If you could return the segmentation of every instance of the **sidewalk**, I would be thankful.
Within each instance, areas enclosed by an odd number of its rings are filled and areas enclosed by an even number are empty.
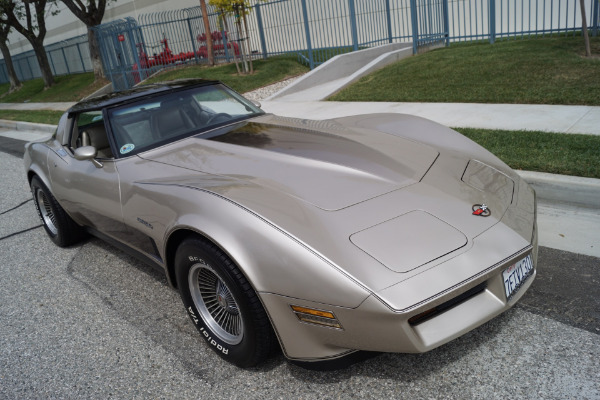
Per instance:
[[[285,101],[262,101],[263,110],[279,115],[301,118],[320,119],[326,119],[360,114],[381,113],[399,113],[415,115],[432,120],[446,126],[453,127],[512,130],[527,130],[566,133],[576,133],[596,135],[600,135],[600,107],[586,106],[542,105],[455,103],[407,103],[373,102]]]
[[[299,118],[324,119],[368,113],[402,113],[420,116],[450,127],[461,127],[510,130],[528,130],[565,133],[575,133],[600,135],[600,107],[596,106],[534,105],[508,104],[448,103],[403,103],[381,102],[339,102],[317,101],[286,101],[264,100],[261,105],[264,111],[279,115]],[[76,103],[0,103],[0,109],[9,110],[66,110]],[[1,121],[0,126],[9,127],[6,121]]]
[[[49,102],[45,103],[0,103],[0,110],[44,110],[65,111],[69,108],[76,104],[75,102]]]

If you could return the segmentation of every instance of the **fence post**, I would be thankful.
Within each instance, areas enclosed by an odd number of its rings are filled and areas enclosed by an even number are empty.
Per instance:
[[[417,54],[418,50],[418,44],[417,46],[419,35],[418,22],[417,9],[416,0],[410,0],[411,22],[412,29],[413,49],[413,54]]]
[[[78,52],[81,63],[82,68],[82,72],[86,72],[86,70],[82,54],[80,48],[80,43],[77,43],[76,47]]]
[[[70,74],[70,69],[68,65],[68,63],[64,49],[65,48],[61,46],[61,50],[65,64],[67,70],[67,74]]]
[[[101,56],[101,60],[106,77],[113,85],[113,91],[115,88],[113,77],[112,70],[114,63],[111,62],[109,54],[106,47],[107,47],[105,35],[103,35],[101,30],[96,27],[92,27],[93,34],[97,37],[96,38]]]
[[[230,62],[229,47],[227,35],[228,34],[225,30],[224,25],[224,23],[222,27],[221,25],[221,32],[223,40],[225,57],[226,57],[226,61],[229,63]],[[235,56],[235,48],[234,50],[234,58]],[[226,18],[224,15],[223,18]]]
[[[600,17],[599,13],[600,5],[600,0],[598,0],[593,2],[594,5],[592,14],[593,16],[592,32],[592,36],[596,37],[598,35],[599,25],[599,21]]]
[[[195,49],[195,43],[193,35],[193,33],[189,16],[189,14],[186,19],[187,20],[188,28],[190,36],[192,51],[194,52],[194,56],[196,64],[199,64],[198,55]],[[141,66],[140,64],[140,68],[141,70]]]
[[[259,34],[263,56],[264,59],[267,59],[267,50],[265,37],[264,32],[264,28],[262,19],[261,8],[259,3],[256,3],[255,7],[256,9],[256,15]]]
[[[358,40],[357,27],[356,16],[355,5],[354,0],[348,0],[350,15],[351,30],[353,46],[353,50],[356,51],[358,50]]]
[[[131,38],[130,43],[130,47],[134,60],[137,65],[140,76],[140,81],[144,79],[142,72],[142,66],[139,57],[139,51],[135,39],[135,30],[138,29],[139,37],[142,44],[144,41],[141,33],[141,29],[137,26],[137,22],[132,19],[127,19],[127,28],[128,36]],[[133,79],[133,75],[131,72],[131,76]],[[135,86],[135,83],[132,85]],[[128,83],[129,86],[129,80]]]
[[[449,15],[448,0],[444,0],[443,3],[444,23],[445,46],[449,46]]]
[[[301,0],[303,15],[305,30],[306,39],[308,50],[309,66],[311,70],[314,69],[313,49],[312,48],[310,33],[308,18],[308,13],[306,4],[306,0]]]
[[[489,38],[490,44],[494,44],[495,43],[496,35],[496,11],[495,0],[489,0],[489,14],[488,12],[489,20],[489,26],[490,34],[489,32],[490,37]]]
[[[390,0],[386,0],[386,11],[387,21],[388,39],[389,43],[392,43],[393,39],[392,38],[392,32],[391,17]]]

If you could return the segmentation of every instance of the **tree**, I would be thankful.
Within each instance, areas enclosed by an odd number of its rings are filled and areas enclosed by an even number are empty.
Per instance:
[[[12,62],[12,58],[7,45],[8,39],[8,34],[10,33],[11,27],[5,24],[0,24],[0,49],[2,53],[5,63],[9,77],[10,84],[9,93],[19,89],[22,85],[17,75]]]
[[[250,13],[251,9],[250,0],[209,0],[210,4],[221,10],[224,20],[227,13],[235,16],[238,36],[239,47],[241,51],[244,71],[244,73],[253,73],[253,67],[251,53],[250,39],[246,15]],[[242,39],[242,21],[244,25],[246,37]],[[248,61],[249,63],[249,70],[248,67]]]
[[[213,43],[211,32],[210,23],[209,21],[207,8],[205,0],[200,0],[201,9],[203,20],[205,31],[206,40],[207,48],[207,53],[208,59],[210,66],[215,64],[214,60]]]
[[[46,7],[48,0],[0,0],[0,9],[2,12],[2,17],[0,17],[0,24],[5,24],[10,26],[26,38],[33,48],[38,62],[44,83],[46,89],[54,84],[54,79],[43,43],[46,33],[45,17]],[[25,18],[24,26],[20,21]],[[54,1],[51,0],[51,6]]]
[[[584,39],[585,49],[586,53],[586,57],[590,57],[591,55],[591,50],[588,32],[587,27],[586,14],[584,0],[580,0],[580,5],[582,20],[582,27]]]
[[[89,51],[95,78],[96,80],[104,77],[104,73],[102,67],[99,45],[96,36],[91,28],[97,25],[101,24],[107,4],[114,0],[87,0],[87,5],[80,0],[61,0],[69,9],[74,15],[86,25],[87,29]]]

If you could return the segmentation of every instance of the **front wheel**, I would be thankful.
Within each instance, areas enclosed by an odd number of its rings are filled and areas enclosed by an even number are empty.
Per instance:
[[[175,259],[176,278],[182,300],[191,319],[211,348],[224,359],[240,367],[251,367],[265,360],[269,354],[274,342],[274,335],[268,318],[257,295],[245,277],[231,260],[213,243],[198,237],[192,237],[182,242],[177,251]]]
[[[85,235],[83,229],[75,223],[60,205],[41,180],[35,175],[31,181],[31,189],[35,205],[47,233],[55,244],[61,247],[65,247],[76,243],[82,239]]]

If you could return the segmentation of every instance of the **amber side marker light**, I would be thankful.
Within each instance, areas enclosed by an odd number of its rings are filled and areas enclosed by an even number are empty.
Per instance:
[[[332,312],[308,308],[294,305],[290,305],[293,311],[299,320],[303,322],[340,329],[343,329],[341,325],[335,316]]]

